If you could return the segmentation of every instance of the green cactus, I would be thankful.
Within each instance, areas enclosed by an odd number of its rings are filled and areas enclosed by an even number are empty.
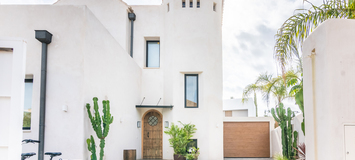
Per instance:
[[[111,116],[110,109],[110,105],[108,100],[104,100],[102,101],[103,105],[103,116],[101,117],[99,112],[98,109],[98,102],[97,104],[98,98],[96,97],[93,98],[94,104],[94,117],[92,116],[90,108],[90,104],[86,104],[87,112],[93,128],[97,136],[100,140],[100,160],[102,160],[104,155],[105,139],[107,137],[109,130],[109,126],[113,121],[113,116]],[[89,146],[88,146],[90,152],[92,152],[92,156],[91,159],[93,160],[97,160],[96,155],[96,150],[91,148],[95,148],[95,143],[93,137],[91,136],[92,137],[90,141],[90,142],[87,142]],[[90,147],[90,143],[94,146]],[[95,154],[93,154],[93,151],[95,151]]]
[[[296,156],[297,158],[298,154],[298,151],[296,150],[298,147],[297,143],[298,133],[299,132],[295,131],[293,132],[294,138],[293,145],[292,149],[293,147],[293,152],[294,158]]]
[[[91,138],[89,139],[87,139],[88,150],[91,152],[91,156],[90,156],[92,160],[96,160],[97,159],[96,154],[96,148],[94,139],[92,135],[91,134]]]
[[[281,129],[282,149],[282,154],[289,159],[295,159],[295,157],[297,153],[295,149],[292,147],[296,146],[295,148],[297,148],[297,143],[298,132],[296,131],[293,132],[293,130],[291,122],[293,116],[292,112],[290,108],[288,108],[286,113],[286,111],[282,103],[281,102],[277,108],[276,106],[276,112],[274,108],[271,109],[271,111],[272,115],[277,122],[278,122]]]

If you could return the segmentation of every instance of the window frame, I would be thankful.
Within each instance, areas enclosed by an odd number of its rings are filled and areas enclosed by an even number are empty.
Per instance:
[[[161,46],[160,40],[146,40],[146,62],[145,67],[148,68],[160,68],[160,44]],[[148,49],[149,51],[148,44],[150,42],[158,42],[159,44],[159,67],[149,67],[148,64]]]
[[[199,108],[199,74],[184,74],[184,94],[185,92],[184,99],[184,105],[185,103],[184,107],[187,108]],[[196,107],[187,107],[186,103],[187,101],[187,87],[186,83],[187,85],[186,81],[188,76],[196,76],[197,86],[196,84],[197,92],[197,100],[196,104],[197,103]]]
[[[186,152],[189,153],[189,148],[187,147],[191,146],[191,143],[195,143],[197,145],[192,147],[195,147],[197,150],[198,146],[198,139],[190,139],[191,141],[187,144],[186,148]]]
[[[189,8],[193,8],[193,0],[190,0],[189,3]]]
[[[23,127],[23,123],[22,126],[22,130],[25,131],[30,131],[32,127],[31,128],[32,124],[32,112],[31,115],[31,121],[30,125],[31,123],[30,127]],[[33,85],[33,79],[34,78],[25,78],[24,81],[24,83],[32,83],[32,84]],[[30,94],[32,94],[31,97],[32,95],[33,97],[33,93]],[[32,99],[31,102],[32,104]],[[33,90],[33,87],[33,86],[32,87]],[[31,91],[34,92],[32,91],[34,90]]]

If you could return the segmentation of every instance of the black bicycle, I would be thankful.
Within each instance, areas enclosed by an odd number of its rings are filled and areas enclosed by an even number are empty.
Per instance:
[[[29,152],[31,153],[22,153],[21,156],[21,160],[24,160],[29,158],[37,154],[33,152]],[[60,152],[46,152],[45,155],[49,155],[50,156],[50,160],[54,159],[52,158],[54,157],[62,155],[62,153]],[[22,144],[33,143],[40,143],[40,141],[36,140],[28,139],[26,139],[22,141],[24,143]],[[61,160],[61,158],[59,159]]]

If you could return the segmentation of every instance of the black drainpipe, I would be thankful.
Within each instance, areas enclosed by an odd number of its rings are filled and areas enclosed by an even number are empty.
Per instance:
[[[40,93],[40,110],[39,129],[39,141],[38,156],[38,160],[43,160],[44,158],[44,148],[45,122],[45,110],[46,90],[46,85],[47,55],[47,45],[51,43],[52,35],[52,34],[45,30],[35,30],[35,38],[41,42],[42,42],[42,47],[41,66],[41,74]]]
[[[136,17],[135,13],[131,12],[133,13],[128,13],[128,17],[131,22],[131,36],[130,51],[130,56],[133,57],[133,36],[134,26],[134,22],[136,18]]]

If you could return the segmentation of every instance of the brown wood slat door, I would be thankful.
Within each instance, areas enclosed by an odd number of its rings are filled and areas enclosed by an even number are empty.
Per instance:
[[[224,157],[270,157],[270,141],[269,122],[224,122]]]
[[[146,159],[162,159],[162,118],[159,113],[155,112],[156,111],[152,111],[148,113],[147,113],[144,118],[144,122],[143,141],[143,158]]]

